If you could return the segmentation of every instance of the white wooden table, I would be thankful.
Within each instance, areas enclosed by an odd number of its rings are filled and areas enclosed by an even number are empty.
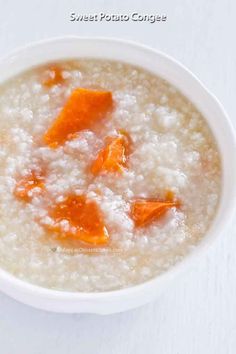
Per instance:
[[[103,317],[88,315],[68,315],[52,314],[36,310],[20,304],[0,293],[0,354],[60,354],[65,353],[128,354],[236,354],[236,223],[199,262],[197,267],[176,282],[156,302],[136,310],[121,314]],[[193,71],[223,103],[231,118],[236,126],[236,46],[235,38],[236,26],[235,22],[236,4],[235,0],[181,0],[177,1],[165,0],[127,0],[123,1],[111,0],[7,0],[0,0],[0,56],[19,46],[35,40],[67,34],[111,36],[137,40],[162,50],[178,59]],[[100,23],[69,23],[69,14],[73,11],[84,13],[106,12],[111,13],[131,13],[135,11],[142,13],[166,13],[168,18],[166,23],[153,24],[128,22]]]

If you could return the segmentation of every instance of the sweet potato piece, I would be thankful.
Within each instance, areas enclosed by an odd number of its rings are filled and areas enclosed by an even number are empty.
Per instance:
[[[84,129],[90,129],[96,121],[103,118],[106,114],[106,113],[112,109],[112,92],[91,90],[83,88],[77,88],[72,93],[59,115],[45,134],[44,137],[44,142],[51,147],[56,147],[63,144],[67,140],[72,138],[74,134]]]
[[[64,79],[62,73],[62,69],[59,65],[53,64],[49,66],[48,67],[42,80],[42,84],[46,87],[50,87],[49,88],[55,85],[60,84],[64,82]]]
[[[55,222],[51,225],[43,225],[48,229],[57,233],[60,240],[82,241],[83,242],[94,246],[99,245],[106,245],[110,239],[102,217],[100,210],[95,201],[89,200],[83,195],[78,196],[74,195],[69,195],[64,201],[56,204],[49,210],[49,217]],[[66,221],[66,226],[62,223]]]
[[[175,197],[173,191],[169,190],[167,190],[165,194],[165,201],[172,202],[176,201],[175,200]]]
[[[33,189],[38,188],[38,194],[42,194],[44,187],[44,177],[42,173],[41,172],[31,171],[30,174],[24,177],[20,180],[17,183],[15,187],[14,194],[17,198],[22,200],[26,202],[28,202],[32,199],[31,193]]]
[[[163,201],[156,199],[138,199],[134,201],[133,201],[131,205],[131,216],[134,221],[136,226],[139,227],[147,226],[148,225],[154,221],[157,220],[165,214],[170,208],[174,207],[178,208],[181,204],[177,201],[168,201],[170,200]]]
[[[130,147],[130,139],[128,135],[123,133],[116,137],[108,137],[106,140],[106,145],[99,153],[96,160],[92,164],[91,171],[95,176],[104,171],[109,172],[117,172],[121,173],[126,165]]]

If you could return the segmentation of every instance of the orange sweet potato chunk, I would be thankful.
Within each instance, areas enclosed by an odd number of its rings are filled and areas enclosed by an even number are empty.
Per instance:
[[[49,211],[49,216],[53,221],[53,225],[47,225],[46,228],[57,233],[59,239],[63,240],[80,241],[94,246],[105,245],[109,242],[109,235],[103,220],[103,218],[99,208],[95,201],[89,200],[83,195],[78,196],[74,195],[69,195],[65,200],[54,205]],[[66,220],[66,225],[62,225]]]
[[[163,216],[170,208],[174,207],[178,208],[181,204],[177,201],[171,201],[169,200],[163,201],[156,199],[138,199],[134,201],[133,201],[131,205],[131,216],[134,221],[136,226],[141,227],[146,226],[150,224],[154,221],[157,220]]]
[[[91,168],[91,172],[95,175],[97,175],[102,172],[106,171],[107,172],[117,172],[121,173],[126,165],[130,147],[130,139],[128,135],[123,133],[116,137],[108,137],[106,140],[106,144],[104,148],[100,151],[96,159],[92,164]]]
[[[84,129],[91,129],[94,123],[103,118],[112,108],[113,103],[111,92],[91,90],[83,88],[77,88],[72,93],[62,110],[44,136],[44,142],[51,147],[56,147],[63,144],[67,140],[73,138],[74,134]]]
[[[32,195],[33,189],[37,188],[38,190],[38,194],[42,194],[44,187],[44,177],[41,172],[31,171],[29,174],[18,181],[15,187],[14,194],[17,198],[26,202],[28,202],[32,199]]]
[[[62,74],[62,69],[59,65],[55,64],[52,64],[47,67],[42,79],[42,83],[44,86],[49,88],[53,86],[58,84],[62,84],[65,81]]]

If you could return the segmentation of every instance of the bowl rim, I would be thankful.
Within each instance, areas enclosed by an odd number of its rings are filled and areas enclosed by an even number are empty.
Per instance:
[[[57,290],[40,286],[21,279],[13,275],[0,267],[0,288],[4,293],[4,283],[14,285],[15,289],[20,288],[24,293],[36,294],[45,298],[55,300],[55,299],[68,300],[95,300],[97,301],[109,298],[116,298],[124,296],[131,297],[148,289],[158,285],[161,287],[161,283],[165,282],[174,278],[185,269],[202,254],[206,252],[209,248],[220,236],[220,231],[213,237],[206,238],[211,231],[211,227],[206,233],[202,241],[198,244],[194,251],[189,252],[182,260],[162,273],[142,283],[124,288],[113,290],[98,292],[75,292],[71,291]],[[0,70],[3,61],[9,61],[10,58],[20,55],[24,52],[32,49],[36,47],[47,45],[53,43],[59,43],[65,41],[93,41],[111,43],[115,43],[119,45],[127,45],[136,49],[144,51],[147,55],[151,53],[156,55],[169,62],[175,66],[177,70],[179,69],[185,72],[191,79],[197,83],[199,87],[210,99],[224,118],[228,133],[231,137],[231,144],[236,149],[236,139],[233,126],[225,110],[219,101],[191,71],[177,60],[161,51],[135,41],[121,39],[112,37],[76,36],[59,36],[41,40],[19,47],[5,56],[0,57]],[[234,188],[230,202],[230,206],[228,209],[228,218],[225,222],[225,227],[230,225],[236,209],[236,188]],[[232,155],[232,162],[236,162],[236,157]],[[234,168],[234,174],[236,177],[236,169]],[[214,219],[216,219],[217,214]]]

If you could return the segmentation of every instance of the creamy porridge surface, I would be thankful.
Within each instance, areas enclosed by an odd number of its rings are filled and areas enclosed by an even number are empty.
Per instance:
[[[49,288],[71,291],[105,291],[127,287],[143,282],[163,272],[179,261],[197,245],[209,227],[216,212],[221,190],[221,165],[216,143],[204,119],[194,106],[173,87],[163,80],[141,69],[123,63],[83,59],[78,61],[61,63],[63,83],[47,86],[42,83],[42,75],[51,68],[43,67],[35,68],[14,78],[0,87],[0,266],[21,279]],[[47,230],[43,225],[51,222],[48,212],[49,201],[45,201],[45,195],[33,190],[30,202],[19,200],[14,193],[18,179],[28,175],[30,171],[37,170],[39,166],[46,166],[45,190],[53,201],[61,202],[68,194],[84,195],[98,204],[110,236],[109,245],[105,247],[77,247],[59,242],[52,231]],[[102,121],[91,129],[86,129],[56,148],[43,144],[41,138],[58,115],[73,90],[78,87],[111,91],[115,107]],[[108,136],[115,136],[119,130],[127,132],[132,140],[132,147],[127,166],[122,173],[108,173],[92,176],[88,169],[104,145],[104,140]],[[172,193],[181,203],[181,207],[172,207],[160,218],[143,227],[136,227],[130,213],[130,202],[136,198],[164,198],[167,191]]]

